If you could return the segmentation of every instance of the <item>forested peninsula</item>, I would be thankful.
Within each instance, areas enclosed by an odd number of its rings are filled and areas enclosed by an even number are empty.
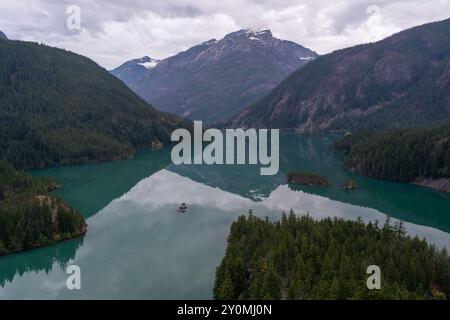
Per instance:
[[[4,161],[0,161],[0,256],[12,253],[35,248],[78,237],[84,234],[87,230],[87,226],[83,216],[60,199],[48,193],[58,185],[50,179],[36,178],[17,171],[10,165]]]
[[[292,212],[288,215],[283,214],[280,221],[272,222],[267,219],[263,220],[252,215],[242,216],[232,224],[225,256],[217,269],[214,290],[214,299],[406,299],[445,299],[450,297],[450,259],[446,250],[440,250],[421,239],[407,236],[402,223],[392,223],[388,217],[383,226],[378,222],[365,224],[362,220],[352,221],[334,218],[328,218],[318,221],[308,216],[297,216]],[[369,290],[366,285],[368,277],[367,268],[372,265],[380,266],[381,274],[381,290]]]
[[[346,167],[355,172],[371,177],[417,184],[430,187],[440,191],[450,193],[450,124],[428,128],[401,129],[381,132],[361,133],[347,135],[333,144],[333,149],[344,154]]]

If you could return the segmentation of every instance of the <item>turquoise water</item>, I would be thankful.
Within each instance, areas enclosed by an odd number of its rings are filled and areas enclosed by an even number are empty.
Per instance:
[[[294,209],[297,214],[309,214],[316,218],[332,216],[354,219],[361,217],[366,221],[385,220],[386,215],[404,221],[409,234],[425,238],[439,247],[450,246],[450,196],[427,189],[405,184],[377,180],[355,175],[343,168],[340,157],[330,152],[329,145],[333,138],[329,136],[303,136],[288,134],[281,136],[280,171],[276,176],[259,176],[259,166],[176,166],[171,164],[169,150],[139,152],[133,160],[50,168],[33,172],[36,176],[53,176],[65,187],[55,193],[81,211],[88,219],[89,230],[85,237],[44,248],[0,258],[0,299],[18,298],[97,299],[111,298],[140,299],[211,299],[215,269],[224,255],[230,223],[251,208],[256,215],[276,219],[284,211]],[[324,189],[303,187],[293,191],[285,182],[287,173],[291,170],[313,171],[327,176],[332,184]],[[75,264],[81,267],[82,289],[73,291],[66,289],[66,268],[68,264]],[[343,191],[339,186],[347,177],[357,181],[359,188],[353,191]],[[185,215],[175,212],[182,201],[189,205]]]

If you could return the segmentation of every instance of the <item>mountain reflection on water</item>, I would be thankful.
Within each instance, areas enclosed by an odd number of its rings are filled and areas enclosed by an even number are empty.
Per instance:
[[[139,152],[134,159],[107,163],[58,167],[35,171],[35,175],[56,177],[65,187],[56,193],[84,213],[88,218],[89,229],[86,237],[48,247],[0,258],[0,298],[79,298],[194,299],[211,298],[215,269],[224,255],[229,227],[238,216],[252,209],[255,215],[277,219],[283,211],[287,212],[292,208],[298,214],[309,214],[315,218],[332,217],[384,221],[387,215],[405,221],[405,226],[410,235],[418,235],[441,247],[450,245],[450,219],[448,212],[450,197],[430,190],[410,185],[371,179],[355,175],[342,167],[341,159],[329,150],[333,136],[301,136],[289,134],[281,136],[280,173],[271,177],[259,175],[259,166],[171,166],[170,150]],[[313,188],[303,187],[293,190],[285,183],[285,175],[292,170],[313,171],[327,176],[332,184],[326,188]],[[65,286],[67,264],[76,263],[82,269],[82,291],[68,291]],[[338,186],[348,177],[358,182],[359,188],[354,191],[344,191]],[[184,201],[188,207],[185,214],[178,214],[177,209]]]

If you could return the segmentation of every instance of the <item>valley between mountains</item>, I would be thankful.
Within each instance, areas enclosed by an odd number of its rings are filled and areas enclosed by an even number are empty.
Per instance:
[[[117,299],[449,299],[450,293],[450,216],[450,19],[409,28],[378,42],[362,44],[321,55],[303,45],[276,36],[268,27],[239,29],[217,39],[208,39],[167,57],[138,56],[109,71],[87,57],[66,50],[32,42],[11,39],[0,30],[0,298]],[[194,120],[202,120],[207,128],[280,129],[279,172],[272,176],[261,176],[253,165],[175,165],[171,160],[172,132],[180,128],[192,130]],[[83,268],[83,291],[65,291],[66,268],[73,263]],[[370,293],[364,284],[368,265],[379,265],[383,271],[383,288]]]

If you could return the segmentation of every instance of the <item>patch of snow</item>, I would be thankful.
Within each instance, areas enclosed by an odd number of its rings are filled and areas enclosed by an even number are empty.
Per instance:
[[[160,61],[161,60],[151,59],[150,60],[142,62],[138,62],[137,64],[143,66],[148,69],[152,69],[152,68],[156,67],[156,66]]]
[[[257,35],[264,34],[271,31],[270,30],[267,26],[264,26],[264,27],[253,29],[248,30],[246,33],[248,34],[252,34]]]
[[[207,41],[206,41],[201,44],[205,45],[212,45],[218,42],[216,39],[212,39]]]
[[[249,38],[250,40],[257,41],[261,41],[260,36],[263,36],[271,33],[270,29],[267,27],[261,27],[263,28],[252,29],[246,30],[245,33]]]

